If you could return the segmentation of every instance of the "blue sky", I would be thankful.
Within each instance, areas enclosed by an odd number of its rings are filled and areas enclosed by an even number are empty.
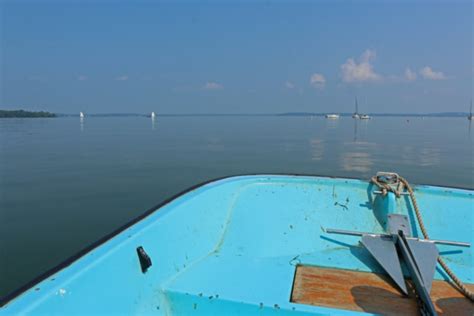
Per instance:
[[[168,113],[271,113],[309,111],[314,112],[353,112],[355,95],[359,98],[361,112],[420,112],[467,111],[473,90],[473,10],[471,1],[378,1],[248,2],[226,1],[222,2],[94,1],[5,1],[1,2],[1,75],[0,108],[42,109],[63,113],[149,112]]]

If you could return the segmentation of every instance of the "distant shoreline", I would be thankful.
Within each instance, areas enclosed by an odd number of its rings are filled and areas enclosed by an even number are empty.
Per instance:
[[[334,113],[336,112],[328,113],[292,112],[288,113],[257,113],[253,114],[249,113],[239,113],[241,114],[233,113],[228,114],[220,113],[198,113],[178,114],[174,113],[156,114],[157,117],[265,117],[325,117],[325,115]],[[366,113],[373,117],[440,117],[463,118],[468,116],[468,113],[460,112],[443,112],[439,113]],[[105,113],[87,114],[84,115],[91,117],[150,117],[150,114],[132,113]],[[57,117],[78,117],[78,114],[59,114],[58,112]],[[342,117],[352,117],[353,113],[337,113]]]
[[[0,110],[0,118],[48,118],[57,117],[57,115],[53,113],[49,112],[41,111],[36,111],[14,110]]]
[[[285,113],[231,113],[227,114],[223,113],[195,113],[181,114],[173,113],[157,114],[156,117],[257,117],[261,116],[272,117],[324,117],[328,114],[338,114],[342,117],[351,117],[354,113],[321,112],[317,113],[313,112],[287,112]],[[63,117],[79,117],[79,114],[54,113],[42,111],[8,110],[0,110],[0,118],[40,118]],[[415,117],[462,118],[466,117],[470,114],[466,112],[441,112],[437,113],[366,113],[372,117]],[[136,113],[101,113],[87,114],[86,112],[85,117],[150,117],[150,114]]]
[[[438,113],[364,113],[370,116],[375,117],[467,117],[470,113],[460,112],[440,112]],[[342,117],[352,117],[353,113],[339,113],[335,112],[327,113],[318,113],[296,112],[289,112],[291,113],[286,113],[276,114],[279,116],[324,116],[328,114],[338,114]]]

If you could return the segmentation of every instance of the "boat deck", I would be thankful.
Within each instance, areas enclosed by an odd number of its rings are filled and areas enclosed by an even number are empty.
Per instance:
[[[171,314],[189,314],[193,313],[212,314],[221,311],[233,311],[237,314],[286,312],[316,315],[334,314],[334,309],[338,309],[338,314],[370,313],[379,314],[392,309],[394,301],[389,299],[379,301],[379,305],[367,306],[360,302],[361,291],[356,292],[358,299],[354,299],[351,289],[374,286],[374,280],[380,280],[384,272],[361,245],[358,237],[326,235],[323,228],[336,227],[361,231],[381,232],[383,223],[373,213],[372,204],[382,208],[381,201],[374,201],[368,192],[366,182],[361,186],[355,186],[353,181],[347,182],[336,180],[333,185],[278,182],[267,183],[263,182],[254,183],[241,188],[233,201],[223,234],[215,249],[177,275],[164,286],[170,302]],[[472,312],[472,304],[444,281],[434,282],[433,293],[440,309],[452,307],[451,313],[456,315],[466,307],[471,307],[467,312]],[[316,289],[301,271],[311,272],[320,271],[337,271],[341,274],[333,273],[331,278],[319,275],[320,287],[328,289],[327,296],[346,297],[339,305],[336,299],[331,305],[321,297],[321,301],[315,301],[311,295]],[[394,294],[402,303],[404,315],[418,315],[416,301]],[[347,282],[348,273],[367,276],[353,283],[346,283],[345,292],[337,286]],[[441,246],[455,252],[458,260],[466,254],[464,249]],[[405,201],[395,201],[394,209],[403,212]],[[385,280],[382,287],[398,293],[390,281]],[[369,301],[373,298],[369,290],[366,297]],[[460,305],[448,304],[459,299]],[[437,277],[440,281],[444,277],[438,272]],[[319,192],[320,196],[329,198],[319,198],[313,192]],[[305,265],[319,266],[321,268],[311,268]],[[329,213],[324,209],[332,209]]]
[[[391,195],[383,198],[373,193],[374,188],[365,181],[315,177],[262,175],[234,177],[207,184],[179,197],[79,259],[67,268],[53,275],[0,309],[0,315],[23,314],[79,314],[234,315],[238,314],[279,315],[362,315],[378,313],[367,303],[379,296],[381,307],[389,313],[396,292],[389,290],[390,282],[381,277],[383,270],[354,236],[328,235],[324,229],[331,228],[382,233],[387,212],[408,215],[416,237],[420,233],[406,198],[397,199]],[[473,242],[473,191],[422,186],[416,186],[416,194],[431,238],[469,242]],[[440,245],[438,249],[451,268],[464,282],[474,283],[473,249]],[[464,306],[459,296],[444,285],[445,275],[437,269],[434,296],[440,283],[443,293],[436,299],[437,307],[446,315],[454,313],[445,309]],[[136,252],[140,245],[154,262],[145,274],[140,268]],[[315,300],[314,293],[321,290],[326,292],[326,300]],[[409,299],[400,299],[401,304],[411,311],[414,305]],[[334,293],[346,299],[328,300]],[[369,290],[366,299],[361,298],[365,286]],[[373,287],[383,288],[375,297]]]

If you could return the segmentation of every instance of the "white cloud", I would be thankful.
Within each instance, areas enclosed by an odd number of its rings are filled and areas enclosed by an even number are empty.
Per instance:
[[[345,63],[340,66],[342,74],[342,78],[344,82],[376,81],[382,79],[382,77],[374,71],[373,66],[371,63],[376,57],[376,52],[372,50],[366,50],[360,57],[358,62],[355,61],[354,58],[349,58]]]
[[[216,82],[206,82],[206,83],[203,87],[203,89],[208,90],[216,90],[223,89],[223,85]]]
[[[404,75],[406,80],[411,81],[412,81],[416,80],[417,76],[416,72],[412,71],[410,68],[406,68],[405,71]]]
[[[325,77],[321,74],[317,73],[314,73],[310,78],[310,84],[315,87],[318,88],[324,88],[326,81]]]
[[[435,80],[442,80],[447,79],[445,75],[441,72],[437,72],[431,69],[433,68],[426,66],[422,68],[419,73],[424,79]]]
[[[286,81],[285,83],[285,87],[288,89],[294,89],[296,87],[295,84],[289,81]]]
[[[121,75],[123,76],[119,76],[115,78],[115,80],[120,81],[125,81],[129,79],[130,78],[126,75]]]
[[[81,75],[77,77],[77,80],[82,81],[89,79],[88,78],[88,77],[84,75]]]

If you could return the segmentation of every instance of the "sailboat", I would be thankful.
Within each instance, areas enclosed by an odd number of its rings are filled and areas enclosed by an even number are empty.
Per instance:
[[[469,118],[467,119],[471,121],[473,120],[472,105],[472,101],[471,99],[470,108],[470,112],[467,118]]]
[[[338,114],[326,114],[325,117],[329,119],[339,119],[340,115]]]
[[[355,119],[367,120],[371,118],[369,115],[365,114],[360,114],[358,111],[358,105],[357,96],[355,99],[355,113],[351,116]]]
[[[355,111],[353,115],[351,116],[355,119],[360,119],[360,116],[358,112],[358,107],[357,96],[355,99]]]
[[[151,112],[150,118],[151,117],[153,119],[155,119],[155,115],[156,117],[155,112]]]
[[[82,120],[84,117],[84,113],[82,112],[81,111],[79,115]]]

